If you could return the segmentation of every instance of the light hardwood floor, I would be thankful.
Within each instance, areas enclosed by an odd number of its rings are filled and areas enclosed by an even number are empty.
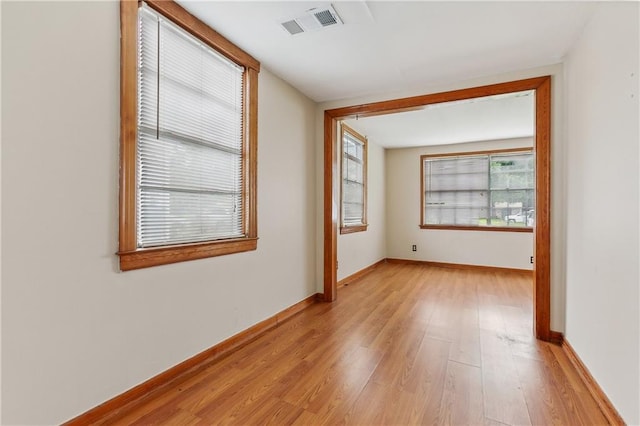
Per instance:
[[[402,425],[406,424],[539,425],[587,425],[607,423],[560,347],[536,341],[532,336],[531,276],[521,273],[460,270],[417,265],[383,264],[371,273],[339,290],[338,301],[332,304],[316,304],[244,347],[133,409],[114,415],[101,424],[172,425],[247,424],[325,424]]]

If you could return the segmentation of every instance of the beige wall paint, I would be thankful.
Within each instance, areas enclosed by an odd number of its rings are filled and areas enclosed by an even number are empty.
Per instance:
[[[466,152],[525,147],[532,147],[533,138],[516,139],[412,148],[386,150],[387,189],[387,257],[394,258],[524,269],[532,269],[529,259],[533,252],[533,234],[517,232],[430,230],[420,229],[420,155]],[[417,252],[410,251],[413,244],[417,246]]]
[[[339,267],[337,273],[338,281],[357,272],[386,257],[385,224],[386,211],[385,206],[385,177],[386,173],[384,164],[385,150],[373,141],[369,139],[367,144],[368,148],[367,189],[367,220],[369,225],[366,231],[348,234],[338,235],[338,257]],[[351,126],[358,132],[357,126]]]
[[[73,417],[316,292],[314,269],[316,256],[315,219],[314,103],[265,69],[261,70],[259,84],[259,127],[258,210],[259,242],[257,251],[121,273],[117,267],[119,96],[119,4],[115,2],[2,2],[2,290],[2,424],[56,424]]]
[[[316,262],[316,272],[318,291],[322,291],[323,275],[323,212],[319,206],[323,206],[323,129],[324,111],[328,109],[394,99],[423,94],[434,93],[548,75],[552,76],[552,127],[551,131],[552,149],[552,192],[551,235],[551,329],[564,332],[565,308],[565,231],[564,224],[565,220],[564,163],[564,148],[565,140],[563,123],[564,113],[563,64],[554,64],[533,69],[528,69],[464,81],[454,84],[425,86],[421,91],[403,91],[374,96],[369,96],[353,98],[319,104],[316,109],[316,203],[318,207],[316,225],[316,236],[318,243]],[[392,238],[387,238],[388,245],[392,243]],[[387,204],[392,203],[391,198],[386,199]],[[419,206],[415,211],[419,214]]]
[[[640,216],[639,105],[639,5],[635,3],[608,3],[598,8],[566,60],[567,116],[567,229],[567,319],[566,336],[582,360],[628,424],[640,424],[640,274],[638,269],[640,256],[638,220]]]

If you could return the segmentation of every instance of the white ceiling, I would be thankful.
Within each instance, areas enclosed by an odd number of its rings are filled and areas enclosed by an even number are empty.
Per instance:
[[[386,148],[394,148],[449,144],[532,136],[534,132],[534,91],[527,91],[504,95],[484,97],[467,100],[430,105],[421,110],[355,119],[345,120],[346,123],[371,141]]]
[[[332,1],[333,6],[345,23],[317,31],[290,36],[278,23],[304,13],[308,8],[329,4],[325,2],[303,1],[276,2],[270,1],[192,1],[178,0],[181,5],[260,61],[267,68],[291,84],[316,102],[402,91],[419,90],[430,85],[452,83],[473,78],[556,63],[562,59],[590,15],[595,3],[578,1],[554,2],[518,1],[514,2],[350,1]]]

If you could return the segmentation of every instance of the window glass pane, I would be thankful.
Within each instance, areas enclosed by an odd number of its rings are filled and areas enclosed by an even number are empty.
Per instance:
[[[479,190],[487,189],[488,185],[488,171],[487,156],[482,157],[475,157],[437,160],[426,160],[425,174],[428,190],[481,189]]]
[[[242,68],[232,64],[208,47],[167,21],[161,20],[160,37],[159,125],[160,129],[228,146],[237,149],[241,149],[242,101]]]
[[[344,166],[345,174],[345,179],[349,181],[354,182],[363,183],[363,167],[362,163],[358,163],[345,158]]]
[[[360,225],[365,223],[365,175],[365,144],[357,137],[348,132],[343,127],[342,134],[343,155],[342,166],[342,204],[341,208],[342,218],[342,226]]]
[[[343,201],[347,203],[352,203],[356,202],[359,203],[363,203],[363,185],[361,184],[350,182],[345,182],[344,186]]]
[[[491,189],[516,189],[533,188],[534,184],[534,174],[535,166],[532,154],[512,154],[508,155],[491,155]]]
[[[139,90],[137,151],[137,247],[148,247],[240,237],[244,235],[243,210],[242,130],[243,116],[243,68],[234,64],[144,5],[139,12],[140,33],[138,86]]]
[[[535,221],[535,161],[531,152],[515,152],[494,154],[436,158],[428,157],[424,159],[424,224],[478,226],[533,226]]]

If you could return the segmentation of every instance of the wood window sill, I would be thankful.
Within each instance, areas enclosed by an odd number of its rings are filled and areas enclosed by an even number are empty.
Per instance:
[[[248,251],[257,250],[257,238],[240,238],[227,240],[160,247],[156,248],[139,249],[134,251],[120,252],[118,254],[120,258],[120,270],[125,271],[180,262],[224,255]]]
[[[503,227],[481,226],[465,226],[443,225],[420,225],[419,227],[422,229],[452,230],[460,230],[483,231],[512,232],[519,232],[532,233],[534,228],[530,227]]]
[[[365,225],[350,226],[340,227],[340,234],[347,234],[366,231],[368,226],[368,224],[363,224]]]

